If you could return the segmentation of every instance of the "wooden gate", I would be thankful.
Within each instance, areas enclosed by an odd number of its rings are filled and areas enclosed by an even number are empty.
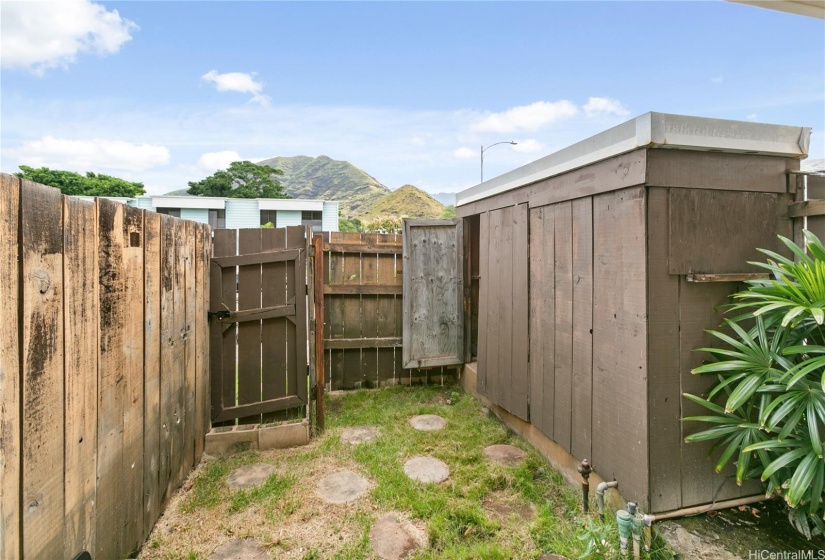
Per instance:
[[[308,390],[307,299],[307,269],[306,264],[309,236],[308,228],[301,226],[272,229],[215,229],[211,265],[210,324],[210,362],[212,385],[211,419],[215,423],[238,420],[242,424],[264,422],[284,418],[282,411],[290,410],[289,416],[303,416]]]
[[[464,342],[463,243],[462,219],[446,220],[404,220],[403,239],[403,363],[405,368],[415,368],[463,364],[465,352]]]

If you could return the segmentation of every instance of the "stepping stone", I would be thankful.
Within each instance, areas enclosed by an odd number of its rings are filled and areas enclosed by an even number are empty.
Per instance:
[[[521,462],[526,456],[525,452],[518,448],[510,445],[497,444],[489,446],[484,449],[484,454],[487,459],[493,462],[506,465],[511,465]]]
[[[426,546],[428,539],[426,532],[413,524],[401,515],[395,512],[390,512],[377,519],[370,532],[370,544],[376,555],[383,560],[401,560],[417,549]]]
[[[448,478],[450,473],[448,466],[443,462],[432,457],[414,457],[406,462],[404,466],[404,471],[407,476],[413,480],[425,483],[438,483],[442,482]]]
[[[209,560],[270,560],[270,555],[257,542],[252,539],[235,539],[224,544],[219,547],[209,556]]]
[[[410,418],[409,421],[410,425],[415,429],[421,431],[437,431],[443,429],[447,423],[446,419],[437,415],[421,415]]]
[[[335,504],[341,504],[353,501],[359,498],[367,491],[369,484],[367,479],[357,474],[347,470],[342,470],[322,478],[318,483],[316,490],[316,494],[325,502]]]
[[[482,504],[483,508],[493,516],[501,520],[508,520],[514,513],[523,520],[527,521],[531,521],[535,518],[536,508],[532,503],[526,503],[521,501],[515,497],[500,493],[487,494],[483,499]]]
[[[345,429],[342,433],[340,437],[342,441],[351,445],[356,445],[374,440],[381,434],[377,428],[370,426],[360,426]]]
[[[261,463],[258,463],[238,468],[232,471],[227,477],[226,482],[230,489],[235,490],[249,488],[258,486],[264,483],[269,477],[277,472],[277,468],[273,465]]]

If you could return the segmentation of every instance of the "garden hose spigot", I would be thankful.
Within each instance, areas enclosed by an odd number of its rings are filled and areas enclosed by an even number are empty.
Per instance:
[[[622,557],[628,557],[629,543],[633,528],[633,519],[634,515],[623,509],[616,512],[616,517],[620,538],[620,552]],[[633,503],[628,503],[628,507]]]
[[[585,515],[589,512],[589,477],[592,472],[592,468],[588,460],[589,459],[583,459],[577,469],[577,471],[582,475],[582,510]]]

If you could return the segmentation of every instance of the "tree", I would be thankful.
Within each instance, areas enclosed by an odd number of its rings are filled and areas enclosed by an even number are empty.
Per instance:
[[[248,161],[237,161],[230,164],[226,170],[217,171],[212,175],[200,181],[188,183],[189,187],[187,191],[190,195],[203,196],[211,196],[233,198],[292,198],[284,191],[280,182],[273,177],[273,175],[283,175],[283,171],[263,165],[258,165]]]
[[[441,218],[445,219],[456,218],[456,210],[454,205],[449,205],[444,207],[443,212],[442,210]]]
[[[20,170],[16,175],[21,178],[57,188],[65,195],[127,197],[133,197],[146,193],[143,183],[133,182],[103,174],[96,174],[88,171],[85,176],[75,172],[58,170],[52,170],[46,167],[33,168],[22,164]]]

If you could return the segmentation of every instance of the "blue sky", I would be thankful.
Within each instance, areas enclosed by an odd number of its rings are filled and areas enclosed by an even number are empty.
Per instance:
[[[518,146],[498,146],[485,154],[485,177],[500,174],[645,112],[652,111],[813,127],[810,158],[825,158],[825,21],[726,2],[239,2],[1,2],[0,169],[13,173],[20,164],[105,173],[144,182],[150,193],[163,193],[204,177],[238,158],[256,160],[274,156],[323,155],[352,162],[393,189],[409,182],[432,192],[454,192],[478,183],[479,146],[512,139]]]

